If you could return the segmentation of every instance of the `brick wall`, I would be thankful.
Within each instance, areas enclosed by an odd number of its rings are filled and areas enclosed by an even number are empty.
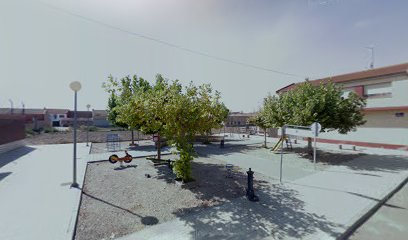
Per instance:
[[[24,118],[10,115],[0,115],[0,145],[24,139],[25,137],[25,125]]]

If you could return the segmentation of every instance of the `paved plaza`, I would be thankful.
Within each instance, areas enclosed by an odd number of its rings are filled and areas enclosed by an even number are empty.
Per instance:
[[[179,217],[144,229],[120,239],[245,239],[250,235],[255,239],[334,239],[343,235],[358,220],[377,205],[401,183],[408,178],[408,152],[391,150],[360,148],[356,151],[348,150],[338,150],[337,146],[328,144],[318,144],[318,161],[315,166],[310,155],[301,153],[306,142],[294,143],[294,152],[288,151],[283,155],[282,182],[279,182],[281,155],[259,147],[263,141],[263,137],[252,136],[248,139],[229,134],[224,148],[220,148],[218,144],[205,145],[197,144],[196,149],[200,156],[234,165],[243,172],[250,168],[255,172],[255,178],[260,174],[267,177],[269,187],[255,190],[260,199],[259,203],[250,202],[244,197],[237,198],[220,205]],[[81,190],[69,188],[72,181],[72,144],[28,146],[0,155],[0,239],[72,239],[78,209]],[[376,221],[369,230],[361,228],[354,239],[370,239],[372,232],[389,222],[386,218],[397,214],[396,222],[391,223],[390,229],[407,219],[407,206],[396,200],[387,204],[394,207],[385,213],[378,210]],[[86,164],[91,161],[106,160],[111,153],[89,154],[90,149],[83,144],[78,144],[78,182],[82,185]],[[155,155],[154,146],[147,147],[130,151],[133,156]],[[268,138],[268,145],[272,146],[278,139]],[[171,149],[165,148],[162,153],[169,154]],[[337,160],[330,163],[330,159]]]
[[[0,239],[16,240],[39,239],[49,240],[62,239],[72,239],[78,210],[81,193],[81,189],[69,188],[73,177],[73,144],[57,144],[55,145],[39,145],[23,147],[0,155]],[[87,163],[92,161],[107,160],[112,153],[89,154],[90,148],[82,143],[77,145],[77,181],[81,188]],[[134,156],[146,156],[155,154],[154,146],[149,146],[137,151],[128,151]],[[171,153],[164,148],[163,154]],[[124,155],[122,151],[115,154]]]
[[[16,240],[39,239],[61,239],[65,240],[72,239],[81,192],[81,189],[69,188],[72,182],[73,170],[73,162],[72,158],[73,144],[28,146],[0,155],[0,239]],[[89,148],[82,144],[78,144],[78,175],[77,182],[82,183],[84,175]]]

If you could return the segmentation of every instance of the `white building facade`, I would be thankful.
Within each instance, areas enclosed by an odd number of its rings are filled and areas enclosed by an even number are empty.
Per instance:
[[[401,64],[379,68],[321,79],[310,81],[313,84],[318,84],[330,81],[343,87],[344,97],[350,92],[354,92],[366,99],[367,104],[364,110],[366,123],[355,130],[346,134],[339,134],[335,132],[320,133],[319,137],[319,141],[324,142],[339,143],[366,146],[408,150],[408,63]],[[288,91],[296,86],[296,84],[292,84],[277,91],[277,94]]]

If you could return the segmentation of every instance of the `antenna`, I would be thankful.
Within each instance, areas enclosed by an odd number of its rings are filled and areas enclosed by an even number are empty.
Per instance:
[[[364,48],[366,48],[369,49],[371,54],[370,59],[370,63],[369,68],[372,69],[374,68],[374,46],[372,45],[369,46]]]

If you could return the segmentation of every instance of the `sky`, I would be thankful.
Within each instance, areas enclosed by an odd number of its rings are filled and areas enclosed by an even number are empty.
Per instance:
[[[307,77],[313,79],[368,69],[371,57],[369,47],[374,47],[374,66],[378,67],[408,62],[408,44],[407,17],[408,1],[361,0],[162,0],[0,0],[0,108],[10,107],[10,99],[15,107],[38,108],[73,108],[73,93],[69,86],[71,81],[80,81],[83,87],[78,93],[78,110],[86,110],[86,105],[90,104],[92,109],[106,109],[108,95],[101,86],[110,74],[117,78],[135,74],[153,83],[157,73],[171,80],[178,79],[185,84],[193,81],[196,85],[210,83],[214,89],[221,92],[223,101],[231,111],[251,112],[258,110],[264,97],[289,84],[302,81]]]

